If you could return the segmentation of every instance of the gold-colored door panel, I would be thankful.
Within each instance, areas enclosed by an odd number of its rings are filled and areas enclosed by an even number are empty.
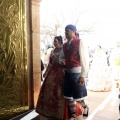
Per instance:
[[[26,63],[27,59],[26,48],[27,47],[26,42],[26,26],[25,7],[26,0],[0,0],[0,119],[5,117],[6,116],[12,115],[16,113],[22,112],[29,109],[28,106],[28,94],[27,69],[27,61]]]

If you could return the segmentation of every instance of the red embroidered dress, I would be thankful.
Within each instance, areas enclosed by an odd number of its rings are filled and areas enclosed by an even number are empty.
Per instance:
[[[58,63],[59,53],[54,53],[54,51],[51,53],[49,65],[46,72],[46,76],[42,86],[41,89],[39,96],[38,101],[36,108],[36,110],[38,113],[47,117],[51,117],[52,119],[52,117],[58,119],[63,119],[65,107],[65,101],[63,97],[62,88],[62,83],[64,71],[63,73],[63,67]]]
[[[80,61],[79,50],[79,46],[80,40],[76,37],[71,41],[70,45],[69,42],[66,42],[63,47],[63,49],[65,57],[66,63],[66,67],[67,69],[71,69],[71,68],[80,66]]]

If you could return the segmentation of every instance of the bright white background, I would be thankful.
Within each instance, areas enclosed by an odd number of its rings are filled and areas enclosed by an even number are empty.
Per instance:
[[[76,21],[76,17],[75,16],[79,17],[79,22],[76,27],[78,28],[76,29],[82,29],[87,28],[92,26],[92,33],[88,34],[85,34],[82,36],[81,37],[86,40],[89,45],[93,46],[97,44],[99,44],[106,47],[113,47],[116,41],[120,41],[120,0],[42,0],[42,2],[40,4],[40,25],[47,24],[50,26],[51,26],[55,25],[56,17],[59,21],[63,21],[63,17],[64,19],[63,31],[66,25],[69,24],[73,23]],[[63,32],[62,30],[62,36],[64,33],[64,31]]]

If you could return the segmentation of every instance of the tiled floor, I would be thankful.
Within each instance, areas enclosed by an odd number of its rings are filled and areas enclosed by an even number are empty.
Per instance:
[[[105,92],[96,92],[88,91],[88,97],[86,99],[87,104],[88,102],[89,110],[89,115],[86,119],[84,116],[84,120],[118,120],[119,115],[119,111],[118,107],[119,105],[119,101],[118,96],[119,92],[114,89],[113,91]],[[34,117],[32,116],[37,116],[38,114],[34,111],[26,117],[22,118],[21,120],[40,120],[39,117],[37,117],[33,119],[32,118]],[[41,118],[41,120],[48,120],[45,118]]]
[[[113,91],[107,92],[96,92],[88,91],[88,96],[87,100],[86,100],[89,105],[89,116],[86,118],[83,119],[88,120],[118,120],[119,114],[119,110],[118,105],[119,107],[119,101],[118,96],[119,92],[114,89]]]

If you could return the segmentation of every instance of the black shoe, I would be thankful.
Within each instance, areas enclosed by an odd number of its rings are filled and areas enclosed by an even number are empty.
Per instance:
[[[84,108],[83,116],[88,117],[89,111],[89,107],[86,105]]]

